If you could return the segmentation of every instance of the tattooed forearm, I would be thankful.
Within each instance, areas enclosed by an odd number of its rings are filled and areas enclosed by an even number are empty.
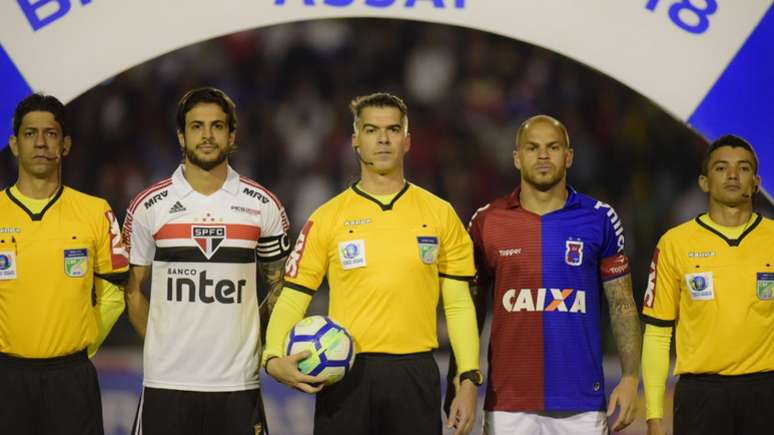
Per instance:
[[[631,276],[629,274],[604,283],[604,288],[607,299],[609,305],[612,329],[621,362],[622,374],[638,376],[642,342],[642,337],[637,309],[632,294]]]
[[[285,264],[286,256],[281,259],[271,262],[263,263],[259,263],[262,276],[264,280],[268,285],[268,289],[266,298],[261,305],[265,305],[266,314],[271,313],[275,304],[279,297],[283,286],[283,279],[285,268]]]

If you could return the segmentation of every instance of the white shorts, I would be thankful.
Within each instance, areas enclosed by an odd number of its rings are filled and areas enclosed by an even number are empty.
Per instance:
[[[608,431],[607,417],[605,413],[600,411],[582,412],[511,412],[496,411],[492,412],[485,412],[483,435],[607,435]]]

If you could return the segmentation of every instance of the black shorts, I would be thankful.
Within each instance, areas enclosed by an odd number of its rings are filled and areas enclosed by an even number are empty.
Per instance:
[[[100,391],[96,370],[87,355],[85,350],[71,355],[45,359],[29,359],[0,354],[0,434],[29,435],[37,434],[56,435],[104,435]]]
[[[263,403],[258,389],[228,392],[203,392],[163,389],[144,387],[133,428],[132,435],[268,435]]]
[[[676,386],[674,404],[674,435],[768,435],[774,433],[774,424],[771,419],[774,414],[774,372],[761,373],[735,376],[681,374]]]
[[[417,354],[403,355],[373,354],[358,354],[352,370],[339,382],[322,390],[317,396],[315,410],[314,435],[399,435],[408,434],[441,435],[440,378],[438,367],[431,352]]]

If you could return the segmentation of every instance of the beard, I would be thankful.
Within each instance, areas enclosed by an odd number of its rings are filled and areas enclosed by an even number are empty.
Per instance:
[[[199,157],[196,152],[196,148],[185,146],[184,151],[187,160],[196,166],[206,171],[208,171],[219,165],[225,161],[230,153],[230,149],[219,149],[218,154],[212,158],[208,159],[203,159]]]
[[[523,180],[539,191],[546,192],[550,190],[561,182],[564,179],[565,171],[556,171],[556,172],[547,176],[543,176],[541,177],[531,172],[524,172],[522,175]]]

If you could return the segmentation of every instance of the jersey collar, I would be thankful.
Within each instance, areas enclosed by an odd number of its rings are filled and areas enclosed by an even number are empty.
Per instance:
[[[384,211],[392,210],[394,205],[405,193],[409,189],[410,183],[406,181],[403,188],[398,192],[389,204],[383,204],[377,199],[357,187],[360,180],[358,180],[350,187],[356,194],[361,196],[375,203]]]
[[[180,196],[183,198],[195,190],[186,179],[183,173],[183,164],[181,164],[174,172],[172,176],[172,183]],[[223,185],[220,190],[222,190],[232,195],[236,195],[239,191],[240,175],[229,166],[227,166],[227,176]]]
[[[574,208],[580,204],[580,198],[576,190],[571,186],[567,184],[568,197],[563,208],[562,209],[570,208]],[[508,208],[521,208],[519,197],[521,187],[517,186],[515,190],[508,195],[507,200],[507,204]]]
[[[5,189],[5,191],[10,200],[13,202],[24,211],[25,211],[32,221],[40,221],[43,217],[47,210],[49,210],[58,200],[61,196],[64,189],[64,185],[60,185],[59,189],[54,195],[46,206],[38,213],[34,213],[25,206],[20,199],[16,198],[11,192],[11,188],[9,187]]]
[[[762,215],[758,213],[755,213],[757,216],[752,223],[738,238],[734,239],[729,238],[721,232],[704,222],[701,217],[707,214],[703,213],[695,218],[695,222],[702,227],[709,231],[713,233],[722,239],[731,247],[737,247],[747,235],[753,231],[762,221]]]

